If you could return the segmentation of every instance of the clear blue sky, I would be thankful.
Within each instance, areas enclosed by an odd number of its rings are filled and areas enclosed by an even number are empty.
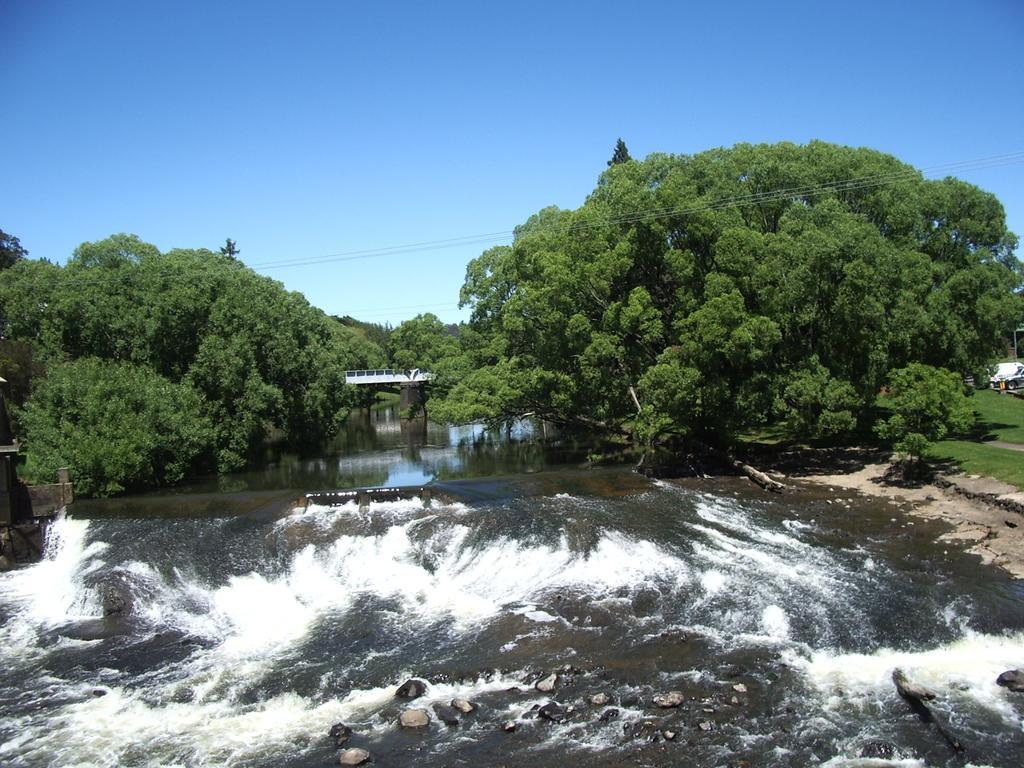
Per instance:
[[[583,202],[621,135],[635,158],[656,151],[687,153],[735,143],[822,140],[877,148],[921,167],[1024,149],[1024,1],[1008,0],[965,2],[517,2],[263,3],[0,0],[0,90],[5,114],[0,124],[0,228],[19,237],[32,256],[63,262],[79,243],[123,230],[161,247],[217,247],[232,236],[249,265],[507,230],[547,204],[573,208]],[[477,245],[307,267],[264,270],[326,311],[394,323],[427,309],[449,322],[465,316],[454,308],[466,263],[484,247]],[[1013,230],[1024,235],[1024,164],[964,173],[963,177],[1001,197]]]

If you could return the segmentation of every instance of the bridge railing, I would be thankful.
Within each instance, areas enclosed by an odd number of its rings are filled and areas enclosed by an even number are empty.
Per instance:
[[[359,383],[416,382],[429,381],[433,379],[433,374],[419,369],[404,370],[386,369],[369,369],[349,370],[345,371],[346,380],[350,383]]]

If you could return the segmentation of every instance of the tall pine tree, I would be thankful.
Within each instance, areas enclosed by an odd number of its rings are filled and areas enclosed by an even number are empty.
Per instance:
[[[616,144],[613,156],[606,164],[610,167],[613,165],[627,162],[632,159],[629,153],[625,143],[621,138],[618,138]]]

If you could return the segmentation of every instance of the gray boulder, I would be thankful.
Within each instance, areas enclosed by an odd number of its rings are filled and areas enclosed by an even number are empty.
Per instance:
[[[655,706],[659,708],[672,708],[679,707],[684,701],[684,697],[682,693],[678,691],[672,691],[667,693],[655,695],[652,700]]]
[[[424,709],[407,709],[400,714],[399,719],[399,723],[402,727],[411,728],[422,728],[428,726],[430,721],[428,712]]]
[[[339,758],[339,764],[346,766],[360,766],[370,761],[370,753],[364,749],[356,748],[351,748],[344,751]]]
[[[999,675],[996,681],[999,686],[1006,687],[1011,691],[1018,692],[1024,691],[1024,671],[1016,669],[1004,672]]]

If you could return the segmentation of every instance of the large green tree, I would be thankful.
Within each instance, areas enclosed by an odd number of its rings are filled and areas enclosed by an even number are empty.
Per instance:
[[[344,381],[345,369],[384,365],[384,350],[312,307],[300,294],[286,291],[280,283],[257,274],[229,256],[205,250],[173,250],[165,253],[131,235],[118,235],[78,247],[65,267],[25,260],[0,273],[0,309],[5,337],[31,343],[42,360],[50,362],[88,358],[122,362],[146,368],[176,384],[188,385],[201,394],[202,411],[214,427],[216,465],[222,472],[243,466],[269,436],[278,434],[294,445],[314,445],[332,434],[356,397]]]
[[[178,482],[189,472],[208,463],[214,449],[212,425],[205,412],[202,396],[188,384],[175,384],[144,366],[87,358],[53,366],[19,416],[25,434],[26,464],[22,473],[32,481],[52,481],[59,467],[71,467],[78,493],[103,495]]]
[[[21,245],[19,239],[15,236],[6,233],[0,230],[0,270],[9,268],[19,261],[27,257],[28,253]]]
[[[839,432],[865,423],[876,394],[892,370],[916,361],[965,373],[979,371],[999,353],[1001,330],[1020,314],[1021,265],[1014,255],[1016,238],[1006,230],[1003,209],[993,196],[958,179],[926,180],[915,169],[879,152],[815,142],[805,145],[739,145],[688,156],[654,154],[644,160],[612,164],[578,210],[543,209],[516,230],[513,244],[488,250],[469,264],[460,300],[473,311],[463,345],[465,375],[432,410],[451,418],[503,420],[530,412],[558,422],[591,426],[648,441],[676,435],[721,445],[753,426],[783,417],[813,435]]]
[[[418,368],[432,372],[443,362],[458,354],[458,341],[441,321],[433,313],[424,313],[402,323],[391,331],[388,342],[388,349],[391,366],[402,369]]]

